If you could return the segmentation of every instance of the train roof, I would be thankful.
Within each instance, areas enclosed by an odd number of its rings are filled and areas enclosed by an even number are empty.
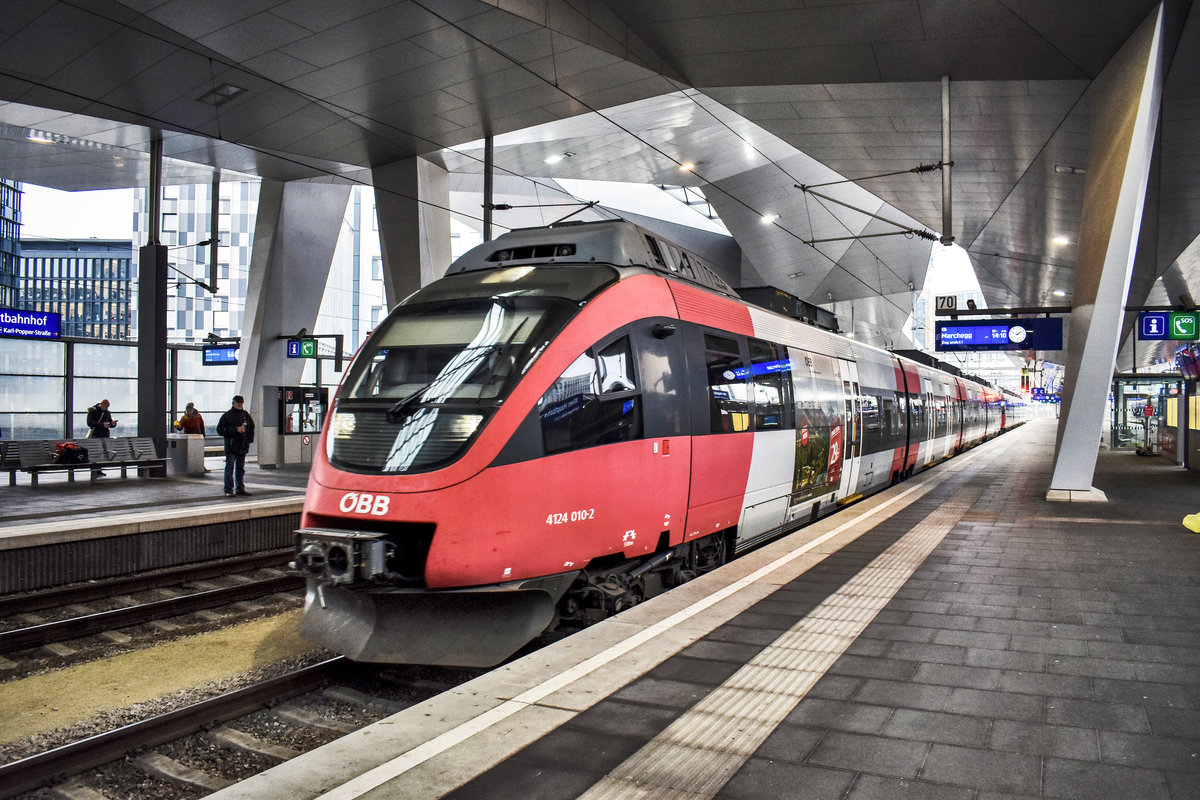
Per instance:
[[[700,257],[631,222],[619,220],[567,222],[545,227],[516,229],[473,248],[454,262],[447,271],[447,275],[472,271],[531,264],[576,264],[601,263],[621,267],[639,267],[666,274],[735,297],[738,293]]]

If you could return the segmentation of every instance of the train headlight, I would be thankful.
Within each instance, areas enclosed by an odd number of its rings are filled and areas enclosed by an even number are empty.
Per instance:
[[[335,410],[332,419],[330,434],[326,438],[326,457],[332,461],[336,441],[350,439],[355,431],[357,422],[354,414]]]

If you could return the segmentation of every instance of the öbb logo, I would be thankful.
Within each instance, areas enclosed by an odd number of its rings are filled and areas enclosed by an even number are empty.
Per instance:
[[[344,513],[369,514],[375,516],[384,516],[388,511],[390,497],[383,495],[375,495],[368,493],[348,492],[342,496],[339,505],[340,510]]]

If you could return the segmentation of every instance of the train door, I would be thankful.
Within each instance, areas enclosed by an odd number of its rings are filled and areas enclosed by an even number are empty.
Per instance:
[[[844,408],[843,457],[838,493],[838,497],[843,498],[855,493],[858,485],[861,466],[862,424],[862,413],[857,363],[839,358],[838,365],[843,389],[842,394]]]

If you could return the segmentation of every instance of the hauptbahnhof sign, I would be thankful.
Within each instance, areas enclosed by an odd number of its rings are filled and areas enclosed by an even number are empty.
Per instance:
[[[31,311],[5,308],[0,308],[0,336],[19,338],[48,339],[61,339],[61,315],[56,313]]]

